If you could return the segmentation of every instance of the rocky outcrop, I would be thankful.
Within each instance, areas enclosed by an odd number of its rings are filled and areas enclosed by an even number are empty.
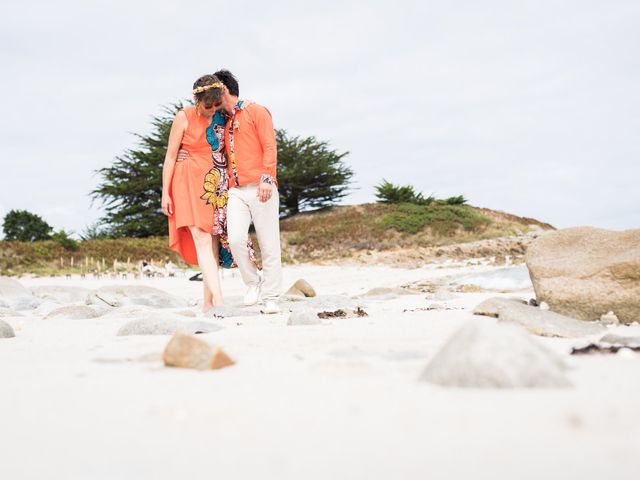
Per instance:
[[[588,227],[578,227],[561,230],[541,236],[529,248],[526,255],[526,261],[538,301],[545,301],[552,311],[583,320],[597,320],[611,310],[621,322],[627,324],[640,320],[640,229],[618,232]]]

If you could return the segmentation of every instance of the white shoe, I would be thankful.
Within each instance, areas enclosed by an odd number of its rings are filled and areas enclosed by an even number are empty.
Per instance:
[[[250,286],[246,293],[244,297],[244,306],[250,306],[254,305],[259,302],[260,294],[260,285]]]
[[[262,310],[261,308],[261,312],[265,314],[275,314],[280,313],[281,310],[276,302],[271,300],[266,300],[264,304],[264,306]]]

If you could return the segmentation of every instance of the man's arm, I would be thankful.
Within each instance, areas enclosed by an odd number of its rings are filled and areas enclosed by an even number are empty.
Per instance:
[[[263,179],[265,175],[270,178],[272,183],[276,183],[277,169],[277,149],[274,128],[271,114],[267,108],[257,105],[254,108],[254,122],[259,140],[262,146],[263,152]]]

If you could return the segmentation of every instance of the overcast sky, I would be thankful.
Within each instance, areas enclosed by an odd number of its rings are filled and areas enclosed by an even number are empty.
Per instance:
[[[345,203],[374,202],[374,186],[384,178],[441,197],[463,194],[473,204],[540,219],[561,227],[589,225],[618,229],[640,228],[640,2],[636,0],[368,1],[90,1],[1,1],[0,6],[0,103],[4,110],[0,126],[0,217],[12,209],[26,209],[42,215],[53,227],[80,232],[102,214],[98,205],[91,206],[88,194],[99,182],[94,172],[136,143],[131,132],[148,133],[150,118],[161,111],[161,106],[189,96],[194,79],[225,66],[240,79],[241,95],[268,106],[277,126],[297,135],[314,135],[351,154],[345,159],[355,172],[355,190]]]

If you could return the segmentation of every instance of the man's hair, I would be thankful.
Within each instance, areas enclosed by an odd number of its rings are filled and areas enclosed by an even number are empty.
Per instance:
[[[214,74],[227,88],[230,94],[234,96],[239,96],[239,85],[237,80],[235,76],[229,71],[224,69],[218,71]]]

